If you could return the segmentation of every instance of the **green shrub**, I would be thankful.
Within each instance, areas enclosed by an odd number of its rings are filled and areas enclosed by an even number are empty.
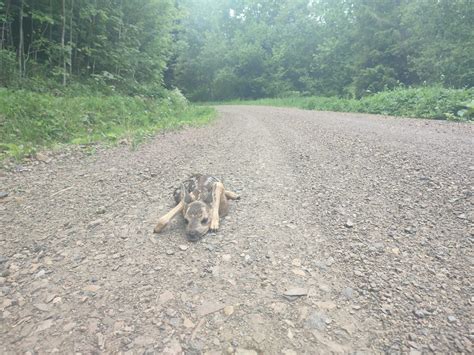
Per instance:
[[[285,98],[263,99],[252,101],[231,101],[235,104],[247,104],[277,106],[296,107],[309,110],[317,110],[343,112],[355,112],[381,114],[387,115],[407,117],[440,119],[459,120],[474,120],[474,88],[466,89],[449,89],[438,87],[422,87],[420,88],[398,88],[393,90],[380,92],[360,99],[348,99],[333,97],[302,97],[298,96]]]
[[[0,89],[0,156],[11,156],[20,157],[25,154],[29,154],[38,148],[51,147],[57,144],[66,143],[73,143],[80,144],[101,141],[115,141],[122,137],[141,139],[145,136],[153,134],[156,130],[174,128],[190,124],[200,124],[210,121],[214,115],[214,109],[205,107],[196,107],[189,104],[182,94],[177,91],[170,92],[168,97],[161,99],[156,99],[141,97],[117,96],[56,96],[49,94],[41,94],[23,90],[13,91],[5,89]]]

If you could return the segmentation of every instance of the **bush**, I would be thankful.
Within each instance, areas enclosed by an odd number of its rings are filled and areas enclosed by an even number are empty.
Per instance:
[[[420,88],[399,88],[394,90],[381,92],[358,100],[333,97],[303,97],[297,96],[284,98],[266,99],[251,101],[238,101],[233,103],[296,107],[311,110],[321,110],[341,112],[357,112],[409,117],[457,120],[474,120],[474,88],[466,89],[447,89],[439,87],[422,87]]]
[[[0,156],[19,156],[27,154],[38,148],[50,147],[60,143],[74,143],[79,144],[100,141],[116,141],[123,136],[140,139],[161,129],[173,128],[188,124],[205,123],[213,117],[213,108],[197,108],[188,105],[187,101],[179,91],[170,92],[168,97],[160,100],[142,97],[116,96],[56,96],[49,94],[41,94],[23,90],[13,91],[0,88]]]

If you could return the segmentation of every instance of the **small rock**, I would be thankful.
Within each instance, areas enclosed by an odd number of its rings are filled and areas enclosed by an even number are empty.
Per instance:
[[[246,349],[242,348],[236,348],[235,351],[235,355],[258,355],[257,351],[253,350]]]
[[[188,248],[188,246],[186,245],[179,245],[179,249],[182,251],[186,251]]]
[[[224,314],[227,316],[229,316],[233,314],[234,312],[234,307],[230,305],[231,306],[228,306],[224,307]]]
[[[88,285],[84,287],[83,290],[89,292],[96,292],[102,287],[98,285]]]
[[[57,296],[56,294],[50,293],[52,294],[48,294],[45,299],[45,302],[48,303],[52,302]]]
[[[457,321],[457,318],[453,315],[449,315],[448,317],[448,321],[451,323],[453,323]]]
[[[154,339],[151,337],[146,336],[142,335],[135,338],[134,343],[135,345],[140,346],[146,346],[154,343]]]
[[[231,260],[231,255],[229,254],[226,254],[222,255],[222,260],[225,262],[227,262]]]
[[[464,213],[462,213],[457,216],[459,219],[466,219],[466,214]]]
[[[400,254],[400,249],[398,248],[392,248],[391,250],[393,254],[398,255]]]
[[[46,273],[47,272],[43,269],[41,270],[37,273],[35,274],[34,278],[37,279],[35,278],[40,278],[44,276]]]
[[[186,318],[184,318],[183,323],[184,327],[189,328],[194,328],[195,326],[195,325],[190,319]]]
[[[89,228],[93,228],[103,223],[103,220],[101,219],[96,219],[96,220],[89,222],[88,227]]]
[[[413,312],[416,317],[421,319],[425,317],[426,313],[424,310],[419,309],[415,309]]]
[[[308,290],[304,288],[301,288],[297,287],[295,288],[291,288],[284,292],[283,295],[285,296],[292,297],[296,297],[305,296],[308,294]]]
[[[352,228],[354,225],[353,221],[350,219],[348,219],[345,224],[345,227],[350,228]]]
[[[36,332],[41,332],[50,328],[54,323],[52,319],[49,319],[44,321],[39,324],[36,330]]]
[[[341,293],[343,297],[347,299],[348,300],[352,299],[354,296],[354,290],[352,288],[348,287],[347,287],[343,289]]]
[[[105,214],[106,212],[106,208],[103,206],[100,206],[98,209],[97,207],[96,214]]]
[[[167,250],[166,253],[168,255],[173,255],[174,253],[174,251],[172,250]]]
[[[51,158],[50,160],[45,154],[40,153],[36,153],[35,156],[37,160],[43,162],[47,163],[50,162]]]
[[[75,322],[71,322],[67,324],[63,327],[63,331],[65,332],[68,332],[75,328],[76,324]]]
[[[173,293],[167,290],[168,291],[164,291],[161,295],[160,293],[159,300],[159,302],[162,304],[167,302],[173,299],[174,297]]]
[[[300,267],[302,264],[301,260],[297,258],[293,260],[292,261],[292,265],[298,267]]]
[[[0,191],[0,199],[1,199],[5,198],[9,196],[9,193],[8,193],[4,191]]]
[[[46,312],[50,311],[50,307],[47,305],[43,303],[36,303],[38,304],[34,304],[34,307],[41,311]]]
[[[324,330],[328,323],[328,319],[330,323],[330,318],[323,313],[317,312],[312,312],[308,318],[307,318],[305,323],[308,328],[319,330]]]
[[[302,276],[306,276],[306,274],[304,270],[298,269],[293,269],[292,271],[295,275]]]

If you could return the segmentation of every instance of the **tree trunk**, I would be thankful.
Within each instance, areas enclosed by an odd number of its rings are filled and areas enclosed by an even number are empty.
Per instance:
[[[9,0],[6,2],[5,9],[5,20],[2,24],[1,36],[0,49],[2,49],[6,48],[6,41],[7,41],[5,37],[6,33],[7,24],[9,16],[10,2]]]
[[[52,38],[53,24],[49,24],[49,42],[51,45],[52,41]],[[53,0],[50,0],[50,15],[51,19],[54,19],[53,10]]]
[[[72,50],[73,30],[73,14],[74,4],[74,0],[71,0],[70,22],[69,27],[70,27],[69,42],[69,47],[70,45],[69,52],[69,74],[72,75],[73,66],[72,55]]]
[[[23,71],[24,51],[24,43],[23,22],[23,16],[24,0],[21,0],[20,4],[20,8],[19,29],[19,36],[18,55],[18,59],[19,75],[21,79],[23,76]]]
[[[66,63],[65,42],[65,37],[66,21],[65,4],[65,0],[62,0],[62,24],[61,39],[61,43],[63,62],[63,79],[62,83],[64,87],[66,84],[66,78],[67,72]]]

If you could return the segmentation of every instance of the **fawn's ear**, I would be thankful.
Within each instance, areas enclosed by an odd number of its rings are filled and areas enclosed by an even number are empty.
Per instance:
[[[184,184],[181,184],[181,199],[184,203],[189,204],[192,202],[192,198],[189,193]]]

